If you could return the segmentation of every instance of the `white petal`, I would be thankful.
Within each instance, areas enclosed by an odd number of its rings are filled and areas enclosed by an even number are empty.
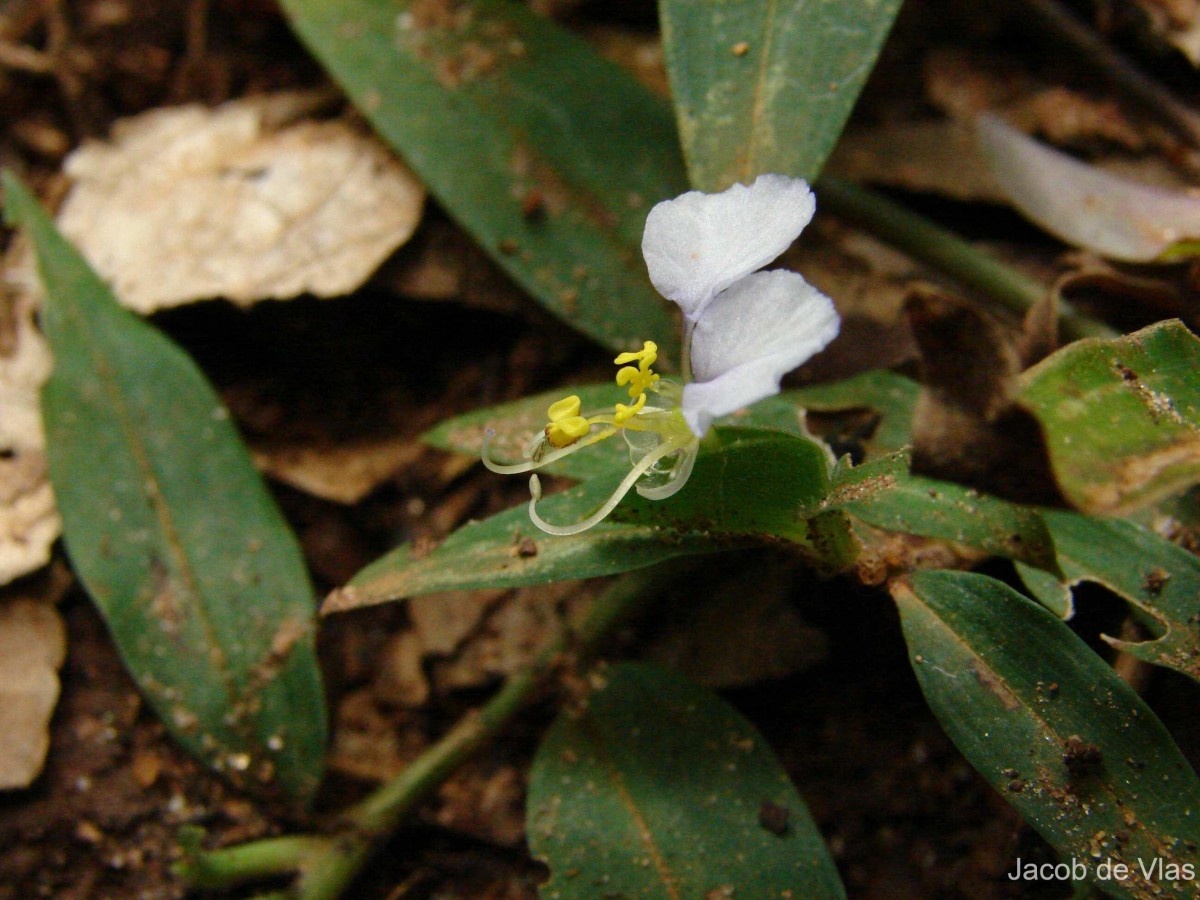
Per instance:
[[[684,386],[682,412],[693,433],[702,436],[714,419],[779,392],[779,379],[828,345],[838,333],[839,319],[831,300],[794,272],[780,270],[749,275],[712,300],[693,332],[691,354],[694,382]]]
[[[709,194],[693,191],[656,205],[647,217],[642,246],[651,281],[663,296],[677,303],[689,320],[696,321],[712,298],[738,280],[773,261],[790,245],[812,218],[816,200],[805,181],[780,175],[761,175],[750,187],[738,184],[721,193]]]

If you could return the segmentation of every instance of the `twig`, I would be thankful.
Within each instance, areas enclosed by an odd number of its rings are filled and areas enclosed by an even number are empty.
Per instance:
[[[1048,288],[1029,278],[953,233],[875,192],[839,178],[824,175],[816,184],[817,197],[824,208],[869,231],[920,260],[941,270],[960,283],[983,294],[1012,311],[1023,313],[1046,295]],[[1110,327],[1075,310],[1061,299],[1058,303],[1062,333],[1069,338],[1097,337],[1110,338],[1118,335]]]
[[[271,875],[299,873],[290,891],[269,895],[304,900],[332,900],[348,887],[381,841],[389,835],[409,812],[491,739],[534,697],[545,678],[569,657],[586,658],[594,654],[614,628],[660,594],[666,585],[694,563],[683,560],[621,575],[599,598],[581,625],[548,644],[528,667],[511,677],[487,704],[470,714],[399,775],[343,815],[343,829],[336,834],[273,838],[205,853],[194,848],[177,867],[177,873],[194,886],[212,889],[227,888]]]

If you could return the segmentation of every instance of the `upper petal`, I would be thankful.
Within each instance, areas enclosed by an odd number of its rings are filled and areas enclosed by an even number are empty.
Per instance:
[[[693,432],[702,436],[714,419],[779,392],[779,379],[828,345],[839,332],[839,318],[831,300],[795,273],[783,270],[751,274],[714,298],[697,322],[692,337],[691,357],[694,382],[684,386],[681,412]]]
[[[814,196],[805,181],[780,175],[762,175],[749,187],[737,183],[722,193],[706,194],[695,190],[656,205],[647,216],[642,247],[652,283],[663,296],[677,303],[689,320],[697,321],[710,300],[738,280],[773,261],[790,245],[812,218],[815,208]]]

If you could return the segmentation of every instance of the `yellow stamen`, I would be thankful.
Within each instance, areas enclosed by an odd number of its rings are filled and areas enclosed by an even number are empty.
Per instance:
[[[657,344],[652,341],[645,341],[641,351],[631,351],[620,354],[613,362],[617,365],[623,365],[638,360],[639,364],[644,370],[648,370],[657,359]]]
[[[546,439],[556,448],[567,447],[589,433],[590,427],[588,420],[579,415],[581,404],[580,398],[574,394],[556,402],[548,408],[547,414],[550,421],[545,430]]]
[[[622,426],[637,414],[646,405],[646,397],[645,393],[641,393],[633,404],[628,406],[620,403],[615,404],[615,411],[613,417],[613,423],[618,426]]]
[[[651,367],[657,359],[657,345],[651,341],[645,341],[641,351],[633,351],[620,354],[614,361],[615,364],[625,366],[616,373],[616,382],[618,386],[628,386],[628,394],[631,399],[637,400],[644,397],[645,391],[653,389],[659,380],[659,376],[652,371]],[[620,421],[627,421],[642,405],[638,406]],[[621,410],[626,408],[618,404],[618,415],[622,415]],[[624,364],[634,362],[638,363],[637,367]]]

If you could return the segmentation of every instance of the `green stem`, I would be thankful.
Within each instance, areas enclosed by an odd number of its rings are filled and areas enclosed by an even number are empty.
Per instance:
[[[982,293],[1008,309],[1021,314],[1045,297],[1047,288],[944,228],[875,192],[839,178],[824,175],[815,185],[819,200],[824,208],[869,231],[921,261],[941,270],[964,286]],[[1118,333],[1105,324],[1079,313],[1062,299],[1058,304],[1062,331],[1066,338],[1100,337],[1111,338]]]
[[[322,852],[327,841],[324,837],[303,835],[270,838],[217,851],[205,852],[199,850],[197,837],[196,848],[186,853],[176,872],[191,886],[201,889],[216,889],[251,880],[257,880],[292,873],[305,858]]]
[[[487,743],[533,698],[545,678],[569,656],[582,659],[592,655],[613,629],[654,597],[691,562],[684,560],[628,573],[615,580],[600,597],[579,627],[556,638],[523,670],[513,675],[489,702],[466,717],[406,769],[345,814],[343,830],[334,835],[279,838],[194,855],[179,871],[190,882],[198,872],[205,874],[204,888],[225,888],[266,875],[296,872],[300,875],[287,896],[304,900],[331,900],[341,894],[373,854],[377,844],[395,830],[404,816],[441,784],[476,751]]]

